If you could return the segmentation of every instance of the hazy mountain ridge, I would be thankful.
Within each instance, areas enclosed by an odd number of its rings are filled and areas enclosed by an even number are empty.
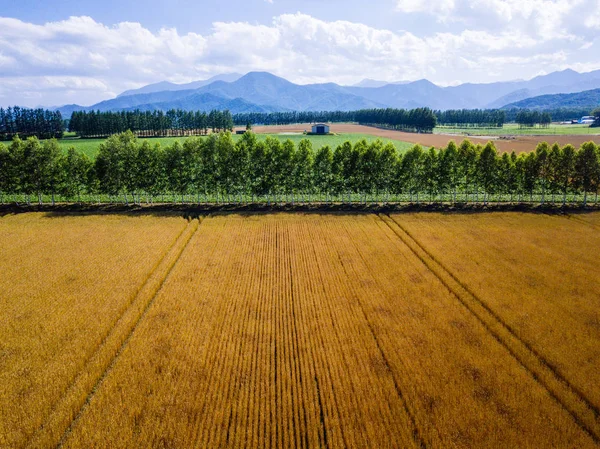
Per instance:
[[[286,112],[269,106],[257,105],[240,98],[226,99],[207,93],[197,93],[177,100],[165,102],[144,104],[128,108],[123,110],[130,111],[136,110],[145,111],[152,111],[159,110],[166,111],[170,109],[178,109],[190,111],[198,111],[209,112],[214,109],[235,111],[237,113],[257,113]]]
[[[441,87],[425,79],[412,82],[399,82],[376,87],[342,86],[334,83],[299,85],[266,72],[251,72],[238,78],[237,74],[219,75],[208,80],[180,85],[165,82],[157,83],[132,91],[127,91],[115,98],[87,107],[69,105],[58,108],[67,118],[75,110],[87,110],[113,111],[138,109],[151,110],[185,109],[192,110],[228,109],[233,113],[243,112],[306,111],[336,110],[345,111],[369,108],[404,108],[427,107],[434,109],[453,109],[500,108],[528,98],[551,94],[580,92],[600,88],[600,71],[581,73],[570,70],[565,70],[523,81],[514,81],[480,84],[468,83],[456,86]],[[368,84],[376,80],[363,80]]]
[[[177,84],[166,81],[152,84],[139,88],[125,91],[117,96],[117,98],[126,96],[167,91],[194,90],[205,86],[217,81],[233,82],[242,77],[243,75],[235,73],[227,74],[217,75],[205,80],[201,80],[183,84]]]
[[[581,92],[560,94],[543,95],[530,98],[513,103],[504,106],[504,109],[528,109],[537,110],[554,109],[562,107],[567,108],[587,108],[591,110],[600,106],[600,88]]]

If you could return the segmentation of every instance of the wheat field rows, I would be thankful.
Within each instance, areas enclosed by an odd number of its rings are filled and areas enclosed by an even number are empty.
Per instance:
[[[600,440],[600,267],[596,253],[600,245],[600,214],[559,216],[513,213],[473,214],[219,214],[186,219],[173,215],[71,215],[28,213],[0,218],[0,447],[72,448],[155,447],[443,448],[462,447],[493,448],[598,447]]]

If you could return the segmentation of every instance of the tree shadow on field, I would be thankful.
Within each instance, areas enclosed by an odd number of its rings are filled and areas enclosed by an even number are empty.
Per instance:
[[[0,218],[5,216],[31,212],[42,212],[46,218],[55,218],[67,216],[117,215],[132,217],[146,216],[163,217],[180,216],[187,219],[192,219],[212,215],[240,214],[246,216],[291,213],[330,215],[357,215],[379,213],[429,213],[460,214],[486,214],[496,212],[515,212],[558,215],[583,214],[600,211],[598,206],[563,206],[548,204],[490,204],[456,203],[384,204],[380,203],[346,204],[337,203],[331,204],[285,203],[271,204],[256,203],[252,204],[205,205],[175,204],[141,205],[94,205],[76,204],[38,205],[0,205]]]

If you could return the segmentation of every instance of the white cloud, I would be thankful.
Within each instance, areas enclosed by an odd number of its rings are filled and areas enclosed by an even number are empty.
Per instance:
[[[450,14],[456,7],[455,0],[441,0],[437,1],[419,0],[397,0],[397,10],[406,13],[426,13],[435,15],[441,18]]]
[[[585,26],[589,28],[600,29],[600,0],[598,0],[591,14],[588,15],[585,21]]]
[[[503,27],[516,27],[525,32],[535,33],[539,36],[548,39],[558,36],[566,36],[578,28],[581,22],[581,14],[586,15],[586,27],[600,27],[600,1],[594,0],[443,0],[435,2],[423,0],[396,0],[397,10],[406,13],[424,13],[434,16],[440,21],[445,21],[465,23],[473,29],[477,27],[499,29]]]
[[[477,27],[452,27],[453,31],[435,31],[436,27],[420,32],[381,30],[363,24],[344,21],[324,21],[305,14],[285,14],[274,18],[271,24],[216,22],[208,32],[183,34],[171,27],[152,32],[138,23],[124,22],[109,26],[97,22],[89,17],[72,17],[66,20],[37,25],[9,18],[0,18],[0,105],[20,103],[25,105],[77,103],[90,104],[111,97],[124,90],[159,81],[188,82],[227,72],[269,71],[298,83],[323,82],[354,83],[363,78],[383,79],[388,81],[426,78],[444,85],[459,81],[481,82],[527,77],[577,64],[581,67],[596,67],[600,61],[585,34],[576,35],[568,29],[568,20],[559,18],[556,25],[517,26],[514,21],[525,20],[535,24],[538,17],[552,18],[557,14],[537,11],[533,4],[554,3],[547,0],[522,0],[523,9],[519,11],[515,0],[468,0],[469,11],[485,10],[504,25],[496,30],[491,22],[480,23]],[[397,4],[404,14],[416,12],[438,15],[449,20],[465,8],[465,0],[445,0],[433,7],[424,2],[406,0]],[[540,32],[560,27],[558,32]]]

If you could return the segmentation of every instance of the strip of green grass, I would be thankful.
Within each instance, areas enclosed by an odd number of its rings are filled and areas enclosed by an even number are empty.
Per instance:
[[[307,139],[311,141],[314,149],[317,150],[324,146],[329,145],[334,150],[337,146],[342,144],[346,141],[352,142],[353,144],[363,139],[370,143],[378,139],[377,137],[365,134],[354,134],[350,133],[327,136],[310,136],[299,134],[285,135],[287,134],[258,134],[257,138],[262,141],[268,136],[280,139],[282,142],[288,139],[297,145],[303,139]],[[85,153],[91,158],[95,158],[99,145],[106,139],[91,139],[65,138],[58,141],[60,145],[66,152],[68,148],[73,147],[78,151]],[[164,147],[171,145],[176,141],[183,143],[186,137],[162,137],[160,138],[140,138],[139,141],[148,140],[150,144],[161,143],[159,144]],[[395,140],[381,139],[386,143],[391,141],[399,152],[403,152],[412,147],[414,145],[407,142]],[[233,137],[236,141],[240,139],[241,135],[234,135]]]

